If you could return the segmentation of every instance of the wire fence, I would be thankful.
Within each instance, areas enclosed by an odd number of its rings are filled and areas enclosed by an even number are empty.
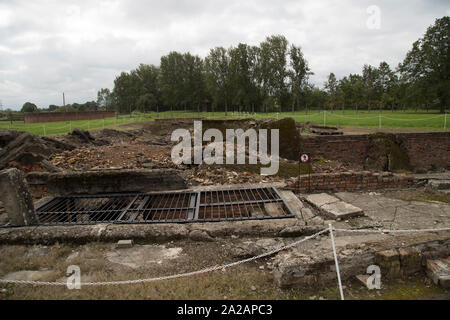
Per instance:
[[[0,128],[12,130],[27,131],[37,135],[47,135],[62,134],[70,132],[76,128],[87,130],[103,128],[128,123],[147,121],[152,121],[156,119],[197,118],[201,119],[210,118],[216,118],[239,119],[250,117],[255,119],[292,117],[298,122],[308,122],[330,126],[368,127],[389,128],[424,128],[447,131],[447,113],[429,117],[417,118],[417,115],[413,114],[409,117],[398,117],[388,116],[381,114],[370,116],[350,116],[341,114],[337,111],[332,112],[328,111],[322,111],[304,114],[284,112],[285,113],[265,113],[233,112],[210,112],[206,113],[198,112],[176,112],[168,112],[144,114],[129,116],[122,115],[118,117],[94,120],[78,121],[70,121],[62,125],[58,123],[28,124],[22,123],[20,124],[16,123],[1,124]]]
[[[2,126],[0,129],[4,129],[22,131],[27,131],[37,135],[45,136],[47,135],[62,134],[72,132],[75,128],[87,130],[96,129],[100,129],[112,126],[134,122],[139,122],[147,120],[149,117],[140,116],[138,117],[130,117],[110,118],[94,120],[76,121],[70,121],[63,125],[59,125],[51,123],[37,124],[24,124],[10,123],[6,126]]]

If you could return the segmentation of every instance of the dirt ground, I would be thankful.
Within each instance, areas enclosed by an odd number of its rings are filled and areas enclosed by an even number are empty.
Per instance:
[[[231,269],[183,278],[140,284],[113,286],[83,287],[79,290],[70,290],[65,287],[55,287],[16,285],[0,285],[0,299],[189,299],[217,299],[221,300],[244,299],[283,299],[318,300],[339,299],[338,285],[322,288],[305,288],[282,290],[275,286],[270,265],[270,258],[240,265]],[[179,256],[164,258],[160,261],[147,261],[136,268],[110,261],[112,255],[122,250],[135,251],[143,247],[159,247],[154,244],[139,244],[130,249],[116,249],[113,243],[93,243],[82,246],[63,244],[48,247],[40,246],[0,246],[0,277],[18,270],[40,270],[48,273],[41,280],[66,282],[65,273],[69,265],[78,265],[81,270],[81,281],[103,281],[147,278],[188,272],[236,260],[230,253],[230,242],[201,243],[185,241],[166,244],[166,250],[172,248],[180,251]],[[382,289],[370,291],[355,279],[344,282],[344,294],[348,300],[363,299],[450,299],[450,292],[436,286],[421,272],[407,279],[391,281],[382,281]]]
[[[172,162],[171,151],[175,143],[170,141],[170,135],[174,125],[169,123],[135,123],[117,127],[116,130],[111,129],[90,131],[94,140],[90,143],[83,142],[76,137],[69,135],[54,136],[54,138],[77,146],[76,149],[53,154],[49,159],[50,163],[61,170],[85,171],[111,168],[116,169],[142,169],[169,168],[182,170],[190,186],[200,185],[231,184],[269,182],[279,182],[288,179],[295,179],[299,172],[298,162],[280,158],[280,170],[276,176],[260,176],[260,165],[218,165],[210,166],[203,164],[199,166],[177,165]],[[342,171],[359,171],[362,167],[342,163],[338,161],[317,158],[312,161],[312,173],[322,173]],[[190,125],[181,122],[178,126],[192,129]],[[306,173],[307,167],[301,167],[302,173]]]

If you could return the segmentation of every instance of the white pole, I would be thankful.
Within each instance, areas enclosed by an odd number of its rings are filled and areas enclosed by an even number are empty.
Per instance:
[[[341,280],[340,274],[339,267],[335,245],[333,231],[332,231],[333,229],[332,224],[329,224],[329,230],[331,238],[332,246],[335,262],[339,288],[341,299],[341,300],[345,300],[344,297]]]

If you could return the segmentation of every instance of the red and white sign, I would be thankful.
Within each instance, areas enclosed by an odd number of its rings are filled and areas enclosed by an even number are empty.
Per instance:
[[[302,163],[306,163],[310,162],[310,155],[306,153],[302,153],[304,154],[301,154],[300,159]]]

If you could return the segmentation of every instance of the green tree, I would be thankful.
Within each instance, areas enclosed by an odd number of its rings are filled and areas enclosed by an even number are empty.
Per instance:
[[[333,111],[337,104],[337,102],[338,82],[334,73],[330,73],[327,80],[324,85],[324,89],[325,88],[328,95],[328,104],[330,105],[330,109]]]
[[[265,111],[268,112],[267,107],[273,106],[273,101],[278,101],[282,110],[286,99],[286,80],[288,76],[287,65],[288,43],[287,39],[283,36],[279,35],[267,37],[265,41],[260,44],[261,52],[261,72],[263,92],[265,97],[270,97],[265,99]]]
[[[450,89],[450,41],[450,19],[448,15],[436,20],[433,26],[429,27],[424,36],[415,42],[412,48],[407,54],[403,62],[399,67],[402,77],[409,85],[428,88],[430,95],[427,102],[432,104],[433,95],[430,93],[434,92],[437,99],[440,112],[444,113],[449,101]]]
[[[294,46],[296,45],[291,45],[289,52],[291,70],[289,72],[289,76],[291,80],[291,92],[293,97],[292,111],[294,111],[295,107],[299,105],[299,100],[304,94],[303,89],[305,84],[308,80],[309,75],[313,74],[310,70],[307,62],[300,47]]]
[[[161,57],[160,70],[160,87],[162,98],[165,104],[171,108],[181,106],[183,99],[183,63],[183,55],[177,52],[170,52],[168,55]]]
[[[117,105],[117,111],[123,113],[129,112],[130,113],[137,108],[137,99],[139,98],[141,91],[140,81],[137,75],[135,69],[129,73],[122,72],[120,76],[116,77],[114,84],[114,91],[113,89],[114,100]]]
[[[230,57],[227,50],[222,47],[217,47],[210,50],[209,56],[205,59],[206,81],[207,89],[213,100],[213,105],[217,107],[221,105],[225,107],[225,115],[227,115],[228,110],[228,106],[231,100],[232,79],[230,69]]]
[[[158,107],[161,102],[161,96],[159,80],[160,74],[160,68],[154,65],[140,64],[138,68],[135,70],[135,74],[138,80],[139,86],[139,96],[137,102],[138,106],[142,107],[142,101],[148,101],[143,104],[150,108],[155,108],[155,111],[159,111]],[[144,100],[139,101],[144,95]]]
[[[157,100],[155,96],[153,94],[149,93],[145,93],[138,98],[137,102],[137,106],[140,111],[145,113],[146,112],[155,108],[157,104]]]
[[[22,107],[21,112],[37,112],[38,110],[37,106],[34,104],[30,102],[26,102]]]
[[[107,88],[103,88],[99,90],[97,94],[97,103],[99,107],[104,108],[107,110],[111,110],[114,106],[113,105],[113,99],[111,91]]]

